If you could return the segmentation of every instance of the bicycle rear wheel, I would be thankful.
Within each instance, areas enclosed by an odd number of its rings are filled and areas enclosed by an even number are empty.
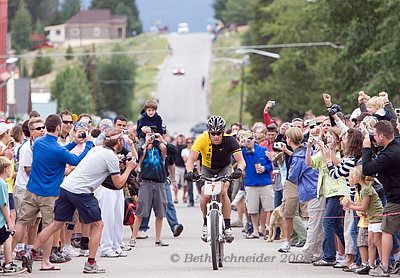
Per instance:
[[[219,233],[218,228],[219,218],[218,211],[214,210],[211,210],[211,253],[213,270],[218,270],[219,256],[219,251],[220,251],[219,247],[220,243],[219,242]]]

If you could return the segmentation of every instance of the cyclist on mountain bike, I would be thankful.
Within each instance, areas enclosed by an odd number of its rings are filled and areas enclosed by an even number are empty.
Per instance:
[[[187,173],[185,177],[188,181],[192,181],[195,177],[193,171],[194,167],[194,163],[197,159],[200,153],[202,156],[202,166],[201,171],[204,176],[210,178],[214,176],[230,175],[231,178],[236,179],[241,177],[246,165],[239,145],[235,138],[229,135],[224,134],[226,123],[222,117],[218,116],[211,116],[207,122],[207,129],[208,133],[201,134],[195,141],[191,149],[189,157],[186,164]],[[231,243],[234,239],[231,228],[230,220],[231,208],[231,203],[227,194],[229,182],[225,182],[223,190],[219,196],[222,206],[222,213],[224,217],[225,229],[224,233],[226,242]],[[211,195],[204,195],[204,187],[202,191],[203,198],[199,204],[203,213],[203,219],[202,240],[207,242],[207,222],[206,217],[207,211],[206,204],[211,201]],[[233,155],[238,165],[237,169],[233,173],[231,166],[231,155]]]

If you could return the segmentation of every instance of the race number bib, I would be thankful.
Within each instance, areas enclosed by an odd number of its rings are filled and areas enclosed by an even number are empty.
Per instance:
[[[220,181],[217,182],[205,181],[204,187],[204,194],[207,195],[217,195],[221,193],[222,189],[222,182]]]

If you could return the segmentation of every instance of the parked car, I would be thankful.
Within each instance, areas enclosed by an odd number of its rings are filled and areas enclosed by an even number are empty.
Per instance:
[[[176,75],[184,75],[185,73],[186,72],[184,67],[182,66],[184,65],[176,65],[173,69],[173,74]]]
[[[192,127],[190,131],[192,135],[192,136],[196,137],[198,134],[202,134],[203,132],[207,130],[206,122],[201,122],[197,124]]]
[[[188,34],[189,32],[189,27],[188,23],[180,23],[178,24],[178,28],[177,30],[178,34]]]
[[[38,45],[34,46],[35,51],[37,49],[46,48],[50,48],[55,47],[55,45],[50,43],[49,41],[45,41],[40,45]]]

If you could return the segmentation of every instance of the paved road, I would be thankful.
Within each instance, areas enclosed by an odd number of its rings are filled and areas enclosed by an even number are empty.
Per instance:
[[[209,113],[208,112],[206,89],[202,90],[201,85],[202,77],[208,77],[209,67],[211,56],[211,40],[209,34],[205,33],[192,33],[185,35],[179,35],[176,33],[170,33],[167,37],[173,50],[173,55],[167,60],[158,85],[157,92],[157,97],[159,100],[159,112],[167,126],[169,133],[172,134],[176,132],[189,135],[191,127],[201,121],[205,121]],[[173,66],[181,64],[187,69],[185,75],[172,75]]]
[[[127,258],[102,258],[98,255],[96,259],[99,265],[106,269],[106,274],[100,277],[113,277],[117,278],[128,277],[250,277],[278,277],[282,278],[291,277],[348,277],[352,275],[330,267],[314,267],[310,265],[303,265],[287,264],[288,256],[293,257],[302,251],[298,248],[294,248],[290,254],[281,254],[276,251],[281,245],[280,241],[269,243],[262,239],[256,239],[248,240],[243,238],[239,228],[234,228],[235,241],[231,244],[225,244],[225,255],[229,261],[237,259],[237,262],[226,262],[224,267],[216,272],[212,270],[211,262],[205,261],[206,256],[210,257],[210,246],[200,240],[202,216],[197,202],[194,207],[188,208],[185,204],[181,203],[176,206],[179,219],[185,228],[180,237],[174,239],[166,220],[163,226],[162,239],[171,245],[167,247],[154,247],[155,233],[154,222],[150,222],[149,238],[144,240],[138,240],[137,247],[130,251]],[[82,277],[83,265],[87,258],[74,258],[71,262],[60,264],[62,270],[57,272],[39,272],[40,263],[34,262],[32,277],[58,277]],[[130,236],[130,229],[125,226],[124,241],[128,243]],[[236,215],[234,211],[232,218],[236,221]],[[269,262],[256,262],[262,259]],[[179,262],[172,262],[171,258],[175,260]],[[24,274],[19,276],[29,277]],[[246,259],[252,261],[246,263]]]

